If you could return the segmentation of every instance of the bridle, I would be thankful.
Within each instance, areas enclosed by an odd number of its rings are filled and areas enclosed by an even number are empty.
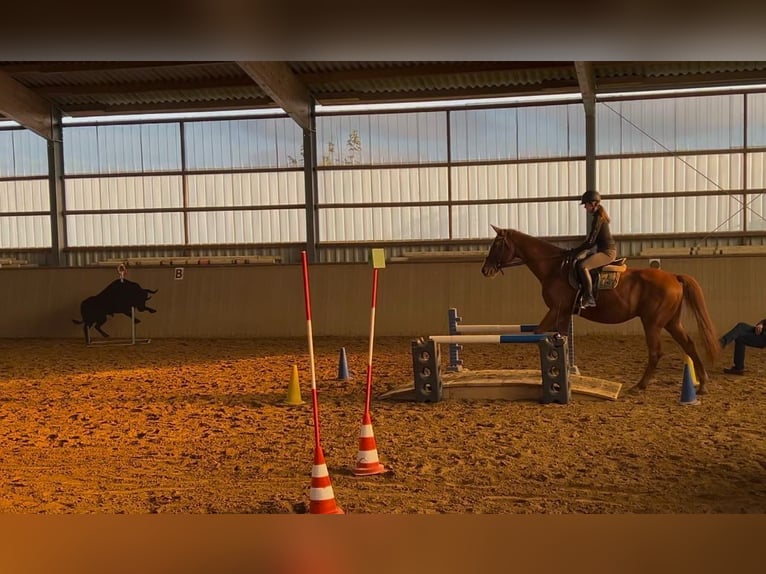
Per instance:
[[[502,269],[515,266],[524,265],[525,261],[515,255],[515,245],[508,242],[508,234],[503,234],[496,237],[490,251],[491,253],[498,241],[502,240],[505,247],[510,253],[510,257],[504,259],[498,256],[494,262],[493,267],[496,273],[498,272],[504,274]]]

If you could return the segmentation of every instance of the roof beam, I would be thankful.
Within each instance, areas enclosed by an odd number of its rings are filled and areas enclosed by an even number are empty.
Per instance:
[[[595,81],[594,68],[592,62],[575,61],[574,64],[579,86],[584,99],[591,100],[595,98]]]
[[[0,62],[0,70],[13,74],[35,73],[42,74],[52,74],[107,71],[130,70],[135,71],[174,68],[194,68],[203,65],[212,65],[229,62],[207,61],[97,61],[92,62],[84,61],[66,62],[44,61],[28,61],[26,62]]]
[[[273,61],[241,61],[236,63],[302,128],[306,130],[310,130],[310,117],[314,99],[306,86],[299,80],[286,63]]]
[[[0,72],[0,113],[33,131],[47,140],[53,140],[53,108],[50,103],[28,88],[18,82],[4,72]]]
[[[331,71],[312,72],[297,70],[300,79],[308,85],[315,83],[401,78],[495,72],[519,72],[525,70],[537,71],[542,69],[559,70],[567,70],[571,75],[571,62],[532,62],[498,61],[481,62],[383,62],[381,66],[373,66],[371,62],[369,67],[359,67],[359,62],[352,62],[345,68],[340,67],[342,63],[338,64],[339,68]],[[301,68],[299,61],[293,68]]]
[[[273,101],[265,97],[260,98],[246,98],[221,101],[207,100],[199,102],[185,102],[181,103],[173,102],[158,103],[154,102],[131,104],[117,104],[107,105],[100,103],[69,105],[64,106],[62,111],[73,117],[84,117],[96,115],[103,115],[141,113],[177,113],[223,111],[227,111],[240,109],[244,111],[256,108],[264,109],[273,105]],[[274,106],[275,116],[283,113]]]
[[[101,95],[169,91],[174,92],[190,90],[238,88],[247,88],[251,91],[257,88],[249,77],[236,78],[171,81],[171,80],[89,84],[43,86],[35,88],[35,92],[42,96],[49,97],[59,97],[91,95]]]

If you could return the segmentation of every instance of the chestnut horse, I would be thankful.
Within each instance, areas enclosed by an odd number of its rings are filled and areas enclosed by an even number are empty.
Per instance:
[[[692,339],[681,324],[681,311],[685,301],[695,316],[704,347],[710,359],[715,362],[721,350],[699,283],[691,276],[671,273],[655,268],[627,269],[621,274],[616,288],[599,291],[597,306],[581,309],[581,316],[591,321],[612,324],[624,322],[635,317],[640,318],[644,329],[648,353],[648,362],[642,377],[632,390],[645,390],[662,355],[660,335],[664,327],[692,360],[699,382],[698,394],[705,394],[709,378]],[[541,284],[543,299],[549,310],[537,326],[537,332],[551,332],[568,333],[577,291],[570,284],[568,278],[571,263],[565,261],[565,250],[547,242],[512,229],[502,229],[492,225],[497,234],[492,243],[481,270],[484,276],[493,277],[504,268],[516,265],[526,265]]]

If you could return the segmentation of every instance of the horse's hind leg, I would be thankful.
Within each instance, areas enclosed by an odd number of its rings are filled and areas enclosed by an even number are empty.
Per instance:
[[[655,325],[648,325],[644,323],[645,336],[648,353],[648,361],[644,372],[639,382],[629,390],[645,390],[655,371],[658,363],[662,355],[660,335],[661,329]]]
[[[704,394],[707,392],[706,388],[708,379],[708,375],[701,359],[697,351],[695,343],[682,326],[680,319],[674,318],[665,328],[682,349],[691,359],[693,363],[695,372],[699,381],[699,387],[698,394]]]

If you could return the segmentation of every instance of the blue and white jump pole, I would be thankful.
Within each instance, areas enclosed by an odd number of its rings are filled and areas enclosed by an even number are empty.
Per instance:
[[[534,333],[539,325],[533,324],[492,325],[488,324],[462,324],[462,318],[458,316],[457,308],[449,308],[448,313],[449,334],[454,335],[501,334]],[[462,347],[460,343],[480,342],[481,341],[469,341],[464,338],[458,338],[453,341],[438,341],[444,343],[449,343],[449,360],[446,370],[448,372],[457,372],[462,371],[463,363],[459,356]],[[568,349],[568,369],[571,374],[579,374],[579,370],[576,366],[574,360],[574,341],[573,322],[570,322],[569,332],[567,337]],[[493,339],[481,342],[491,343],[504,342],[535,342],[541,339],[534,339],[529,341],[515,340],[498,341]]]

